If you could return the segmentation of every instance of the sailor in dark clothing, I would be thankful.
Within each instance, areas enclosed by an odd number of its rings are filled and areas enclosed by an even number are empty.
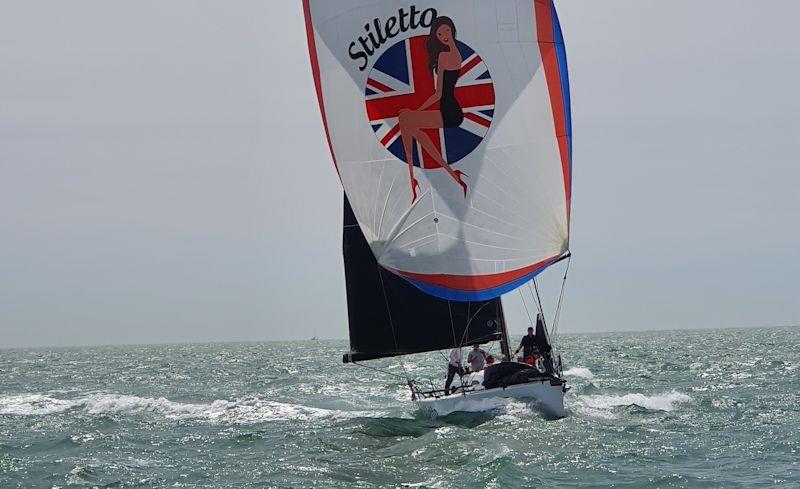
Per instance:
[[[523,352],[523,360],[534,355],[534,354],[538,354],[538,349],[535,343],[534,330],[533,326],[527,329],[527,335],[523,337],[518,348],[514,353],[516,355],[522,348]]]

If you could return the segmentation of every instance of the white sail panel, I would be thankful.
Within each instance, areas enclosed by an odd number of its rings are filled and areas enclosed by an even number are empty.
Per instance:
[[[359,0],[304,0],[309,44],[316,86],[333,157],[352,210],[379,264],[433,295],[454,300],[479,300],[495,297],[518,286],[568,251],[571,165],[571,143],[566,63],[559,25],[550,0],[509,1],[449,0],[419,2]]]

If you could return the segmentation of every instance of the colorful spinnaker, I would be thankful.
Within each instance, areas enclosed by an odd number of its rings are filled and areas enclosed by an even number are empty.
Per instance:
[[[565,52],[556,13],[551,0],[510,1],[456,0],[420,1],[332,0],[304,0],[309,48],[320,109],[335,164],[354,215],[379,265],[439,298],[461,301],[489,300],[520,285],[568,252],[571,181],[571,140],[569,92]]]

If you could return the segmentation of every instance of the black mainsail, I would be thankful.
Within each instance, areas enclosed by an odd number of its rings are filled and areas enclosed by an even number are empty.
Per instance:
[[[358,224],[346,196],[344,202],[343,235],[343,251],[345,268],[349,324],[350,352],[343,356],[344,363],[459,347],[475,343],[482,343],[501,339],[503,314],[500,297],[485,301],[462,302],[448,301],[424,293],[406,281],[379,266]]]

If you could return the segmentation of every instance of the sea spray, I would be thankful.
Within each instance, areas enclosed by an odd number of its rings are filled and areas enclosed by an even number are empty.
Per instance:
[[[594,374],[587,368],[583,367],[573,367],[563,372],[564,377],[568,379],[572,377],[573,378],[580,378],[584,379],[591,380],[595,378]]]
[[[63,413],[71,409],[78,409],[89,415],[125,415],[150,414],[162,416],[168,419],[192,419],[228,423],[256,423],[274,420],[310,420],[316,418],[330,418],[341,419],[365,415],[367,412],[351,411],[337,411],[288,403],[249,398],[231,401],[223,400],[215,400],[210,403],[182,403],[163,398],[149,398],[129,395],[102,393],[95,393],[84,397],[73,399],[58,399],[45,394],[28,394],[0,397],[0,415],[39,416]]]

